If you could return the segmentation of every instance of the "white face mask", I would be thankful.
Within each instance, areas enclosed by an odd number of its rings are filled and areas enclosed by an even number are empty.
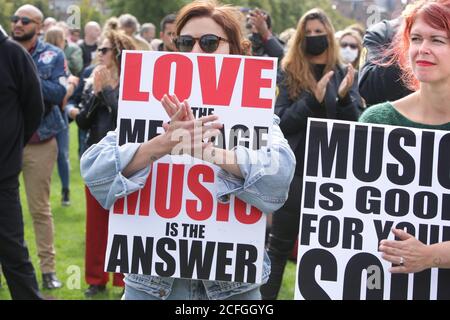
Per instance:
[[[340,48],[341,56],[343,59],[345,63],[353,63],[356,59],[358,55],[358,49],[353,49],[348,46],[344,48]]]

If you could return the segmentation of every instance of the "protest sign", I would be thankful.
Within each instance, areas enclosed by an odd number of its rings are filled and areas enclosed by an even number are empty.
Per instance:
[[[450,133],[444,131],[408,128],[376,124],[366,124],[333,120],[309,119],[306,146],[302,202],[299,237],[297,274],[295,299],[450,299],[450,269],[430,269],[414,274],[391,274],[388,270],[391,264],[382,259],[378,249],[380,241],[387,238],[393,239],[391,228],[403,229],[426,244],[450,240]]]
[[[108,241],[105,267],[107,271],[142,274],[167,277],[255,283],[261,283],[266,221],[263,212],[232,195],[225,204],[217,200],[218,185],[224,172],[211,163],[185,155],[166,155],[154,163],[144,188],[117,201],[110,212]],[[215,142],[216,147],[230,149],[239,146],[254,150],[270,146],[270,135],[272,127],[276,80],[276,59],[223,55],[125,51],[123,55],[118,116],[118,144],[144,142],[163,132],[162,124],[170,120],[160,101],[165,94],[176,95],[181,101],[188,100],[196,119],[205,115],[216,114],[223,125],[222,133]],[[235,178],[241,185],[243,180]]]

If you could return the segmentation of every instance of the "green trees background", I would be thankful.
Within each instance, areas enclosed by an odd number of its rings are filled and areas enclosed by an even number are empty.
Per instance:
[[[110,16],[116,15],[117,16],[123,13],[130,13],[136,16],[141,23],[148,22],[153,22],[157,27],[159,32],[159,23],[164,16],[169,13],[175,12],[191,0],[168,0],[164,1],[156,0],[102,0],[106,9],[105,13],[99,12],[92,4],[90,0],[74,1],[74,4],[80,6],[81,22],[82,27],[88,20],[95,20],[103,23]],[[319,7],[326,11],[332,20],[336,30],[342,29],[355,22],[342,16],[340,13],[333,9],[330,0],[224,0],[221,2],[249,8],[259,7],[270,13],[273,21],[273,28],[275,32],[279,33],[289,27],[295,27],[300,17],[308,10],[315,7]],[[0,23],[8,32],[10,27],[9,18],[19,6],[25,3],[30,3],[37,6],[43,11],[45,16],[54,16],[58,19],[64,20],[67,16],[64,12],[57,14],[50,9],[49,0],[0,0]]]
[[[263,9],[270,13],[273,21],[273,29],[278,33],[290,27],[295,27],[299,19],[303,13],[312,8],[319,7],[326,11],[332,20],[336,30],[342,29],[355,22],[353,20],[343,17],[340,13],[333,9],[330,0],[229,0],[223,0],[224,3],[250,8],[258,7]],[[162,18],[168,13],[175,12],[182,6],[191,0],[178,0],[162,1],[152,0],[148,1],[136,0],[106,0],[112,10],[112,14],[118,15],[124,12],[128,12],[136,16],[140,22],[152,21],[157,26]]]
[[[49,0],[0,0],[0,24],[8,33],[10,30],[10,17],[18,8],[24,4],[31,4],[39,8],[43,13],[45,17],[53,16],[58,20],[66,20],[72,12],[61,12],[55,13],[51,8]],[[91,0],[79,0],[77,1],[73,1],[73,4],[79,7],[81,22],[82,27],[85,23],[92,20],[103,23],[108,16],[101,13],[91,5]],[[51,2],[59,2],[55,0]]]

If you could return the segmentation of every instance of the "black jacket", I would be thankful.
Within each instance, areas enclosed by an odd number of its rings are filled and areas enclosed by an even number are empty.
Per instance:
[[[275,57],[281,60],[284,55],[284,50],[283,45],[279,39],[273,34],[265,43],[262,39],[261,35],[257,33],[253,33],[248,37],[252,44],[252,54],[255,56],[264,56]]]
[[[0,189],[18,188],[18,176],[21,169],[23,148],[38,127],[42,117],[44,109],[40,83],[34,63],[31,57],[22,46],[11,40],[7,37],[0,27],[0,144],[1,148],[0,157]]]
[[[385,62],[388,57],[383,57],[385,49],[391,44],[392,40],[396,33],[401,22],[400,18],[392,20],[384,20],[371,27],[366,33],[364,37],[364,45],[366,52],[366,56],[365,61],[359,72],[359,90],[360,94],[365,100],[368,106],[388,101],[395,101],[411,93],[405,86],[401,79],[401,71],[397,64],[386,67],[380,66],[378,62]]]
[[[88,131],[88,135],[86,143],[87,148],[94,144],[98,143],[109,131],[115,130],[116,126],[118,105],[119,87],[112,89],[111,87],[107,87],[97,95],[93,95],[92,86],[88,84],[82,96],[80,105],[81,109],[75,120],[78,126],[82,129]]]
[[[348,94],[342,100],[338,98],[338,90],[339,86],[346,74],[346,69],[340,67],[336,67],[333,76],[327,86],[325,97],[323,102],[319,103],[313,94],[307,91],[301,92],[298,98],[294,100],[289,98],[288,89],[284,81],[285,73],[280,73],[278,80],[278,87],[279,91],[275,106],[275,112],[280,118],[280,127],[296,157],[297,164],[295,174],[302,177],[303,171],[304,157],[306,137],[307,122],[309,117],[356,121],[359,117],[361,105],[361,100],[357,88],[356,81]]]

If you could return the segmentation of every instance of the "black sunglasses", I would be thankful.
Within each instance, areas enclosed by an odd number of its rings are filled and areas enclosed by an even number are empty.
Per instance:
[[[219,45],[220,41],[228,42],[228,40],[213,34],[206,34],[198,38],[193,37],[189,35],[182,35],[178,37],[173,40],[177,49],[181,52],[191,52],[197,41],[199,41],[200,48],[207,53],[212,53],[216,51]]]
[[[112,48],[106,47],[101,47],[103,48],[99,48],[96,50],[100,53],[101,51],[102,55],[105,55],[108,51],[112,50]]]
[[[10,21],[15,24],[21,21],[23,25],[28,25],[30,23],[35,23],[37,24],[38,22],[28,17],[22,17],[14,15],[10,17]]]
[[[351,47],[349,48],[353,49],[357,49],[359,47],[356,44],[343,42],[341,43],[340,44],[341,48]]]

